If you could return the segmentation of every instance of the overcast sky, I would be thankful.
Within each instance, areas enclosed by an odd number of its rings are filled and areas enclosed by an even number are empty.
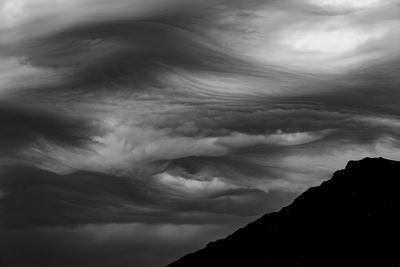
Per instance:
[[[348,160],[377,156],[400,160],[400,1],[394,0],[112,0],[0,0],[0,205],[0,265],[9,266],[113,266],[160,267],[227,234],[267,212],[281,208],[306,189],[330,177],[333,171],[344,167]]]

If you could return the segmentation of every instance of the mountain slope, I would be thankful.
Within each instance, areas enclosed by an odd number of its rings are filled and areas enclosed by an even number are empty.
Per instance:
[[[393,161],[380,158],[367,158],[359,161],[350,161],[344,170],[340,170],[334,173],[333,177],[319,186],[309,189],[297,198],[292,204],[278,212],[267,214],[224,239],[209,244],[203,249],[188,255],[169,265],[168,267],[261,266],[281,267],[308,266],[322,267],[363,266],[374,266],[379,267],[390,266],[397,267],[400,263],[400,162]]]

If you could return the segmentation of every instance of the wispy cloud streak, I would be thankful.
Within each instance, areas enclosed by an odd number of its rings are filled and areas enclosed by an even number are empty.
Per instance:
[[[168,244],[176,244],[174,255],[203,233],[212,238],[265,212],[278,209],[306,188],[329,176],[330,171],[343,167],[347,160],[368,156],[383,156],[399,160],[400,122],[399,96],[400,38],[399,2],[394,0],[348,1],[287,0],[283,1],[243,1],[207,0],[200,3],[186,0],[49,1],[8,0],[0,2],[0,228],[18,252],[17,240],[31,240],[39,235],[47,236],[49,244],[55,239],[66,240],[57,252],[66,259],[62,250],[81,240],[80,235],[90,236],[90,245],[95,244],[101,252],[116,242],[122,251],[130,244],[140,253],[126,261],[157,266],[145,253],[168,250]],[[140,237],[140,242],[133,244],[121,237],[121,232]],[[174,240],[177,229],[186,229],[185,240]],[[94,252],[84,249],[81,266],[90,266],[84,257]],[[159,246],[153,245],[157,237],[166,241]],[[40,253],[50,248],[44,242]],[[108,236],[100,236],[105,228]],[[0,240],[0,250],[6,247]],[[72,231],[71,240],[65,237]],[[29,250],[36,251],[26,242]]]

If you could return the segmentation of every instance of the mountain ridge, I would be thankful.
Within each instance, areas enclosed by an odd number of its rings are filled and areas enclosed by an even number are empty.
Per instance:
[[[266,214],[225,238],[209,243],[205,248],[185,256],[167,267],[228,266],[269,266],[273,267],[316,266],[400,266],[400,243],[400,195],[397,191],[400,187],[400,162],[381,158],[365,158],[358,161],[349,161],[344,169],[336,171],[330,180],[322,182],[319,186],[310,188],[303,193],[289,205],[276,212]]]

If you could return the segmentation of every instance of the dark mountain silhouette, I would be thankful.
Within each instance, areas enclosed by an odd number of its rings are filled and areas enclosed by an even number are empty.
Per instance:
[[[380,158],[366,158],[359,161],[350,161],[344,170],[340,170],[334,173],[333,177],[319,186],[311,188],[298,197],[293,203],[278,212],[267,214],[224,239],[209,243],[206,248],[188,255],[169,265],[169,267],[259,266],[282,267],[307,266],[319,267],[368,266],[382,267],[391,266],[400,266],[400,162],[393,161]]]

